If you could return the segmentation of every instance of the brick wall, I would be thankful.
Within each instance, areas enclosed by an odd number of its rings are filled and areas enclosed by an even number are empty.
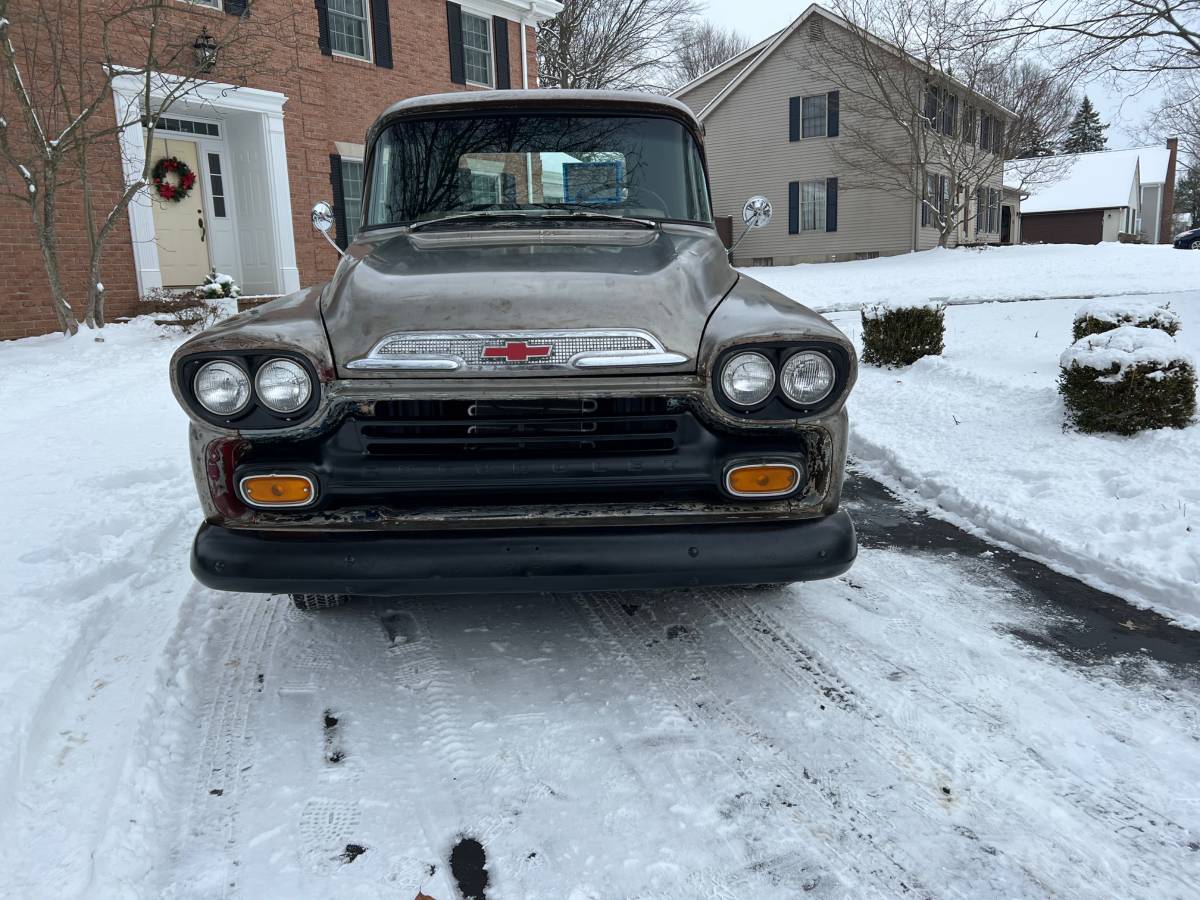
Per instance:
[[[313,203],[331,199],[330,158],[335,141],[362,143],[368,126],[385,107],[404,97],[447,91],[482,89],[456,85],[451,81],[446,4],[441,0],[389,0],[393,68],[386,69],[365,61],[321,54],[318,43],[318,16],[312,0],[256,0],[252,12],[286,24],[286,31],[276,42],[257,34],[247,40],[260,42],[266,71],[244,78],[246,86],[285,93],[284,120],[297,262],[302,285],[328,278],[338,257],[308,221]],[[0,340],[55,331],[45,272],[26,206],[12,198],[13,179],[5,164],[0,164]],[[106,246],[102,278],[108,290],[108,320],[138,312],[135,269],[128,222],[120,222]],[[86,235],[64,227],[65,284],[78,315],[82,319],[86,279]],[[174,26],[198,32],[204,24],[229,27],[224,13],[181,4],[169,11]],[[99,199],[112,199],[122,183],[116,140],[97,162]],[[510,80],[514,88],[521,86],[520,25],[508,22]],[[527,35],[530,82],[536,85],[536,58],[532,28]],[[216,82],[240,80],[246,69],[227,73],[220,63],[210,76]],[[61,221],[78,221],[82,213],[77,203],[62,202]],[[116,121],[111,102],[98,114],[105,125]],[[0,93],[0,110],[11,122],[14,110]],[[243,60],[252,56],[257,47],[244,45],[237,50]],[[86,5],[106,0],[78,0]],[[14,36],[20,50],[20,30]],[[139,58],[133,50],[130,64]]]

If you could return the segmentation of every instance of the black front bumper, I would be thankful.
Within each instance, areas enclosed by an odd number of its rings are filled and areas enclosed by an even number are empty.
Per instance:
[[[202,524],[193,545],[192,571],[203,585],[220,590],[266,593],[319,593],[384,596],[626,589],[795,582],[833,577],[849,569],[858,551],[854,527],[846,511],[823,518],[788,522],[615,528],[573,528],[431,533],[334,533],[237,530]]]

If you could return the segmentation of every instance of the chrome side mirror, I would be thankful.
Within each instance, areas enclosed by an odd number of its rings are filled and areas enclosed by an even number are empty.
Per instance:
[[[769,200],[765,196],[757,195],[748,200],[743,209],[743,221],[748,229],[764,227],[769,224],[773,216],[773,208]]]
[[[340,255],[345,255],[343,250],[337,244],[330,234],[335,222],[334,210],[331,204],[326,201],[319,201],[312,207],[311,219],[314,229],[321,233]]]
[[[764,227],[769,224],[773,216],[773,206],[765,196],[757,195],[748,200],[743,208],[742,215],[745,228],[739,237],[728,250],[728,254],[731,259],[732,254],[752,229]]]

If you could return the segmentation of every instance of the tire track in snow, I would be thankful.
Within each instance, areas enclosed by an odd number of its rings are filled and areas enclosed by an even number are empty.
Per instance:
[[[813,776],[805,767],[795,762],[756,724],[743,717],[713,691],[703,652],[688,651],[686,671],[665,655],[654,650],[665,645],[661,631],[641,615],[643,599],[664,596],[635,592],[607,592],[578,596],[594,610],[596,622],[622,644],[636,665],[691,717],[732,729],[745,739],[744,753],[729,762],[743,781],[759,790],[773,786],[772,798],[793,811],[794,821],[805,828],[822,851],[833,856],[839,864],[819,874],[812,889],[819,888],[823,876],[839,880],[852,897],[931,897],[915,873],[916,865],[898,848],[884,848],[874,835],[887,832],[887,826],[867,812],[864,798],[854,798],[835,785]],[[809,795],[834,811],[837,826],[849,833],[832,835],[821,825],[808,819],[806,806],[789,798]],[[697,591],[684,596],[703,596],[706,591]]]
[[[277,597],[267,599],[254,595],[230,595],[227,602],[243,606],[234,616],[227,632],[219,628],[209,639],[210,646],[224,644],[226,648],[216,660],[208,697],[198,726],[199,738],[193,772],[194,781],[184,821],[184,838],[180,853],[186,851],[187,857],[202,856],[204,890],[211,896],[227,897],[237,893],[237,828],[244,784],[255,763],[255,738],[250,726],[252,715],[264,688],[272,660],[274,644],[280,634],[281,611],[286,601]]]
[[[1029,742],[1015,739],[1020,726],[992,710],[936,690],[917,671],[888,659],[864,644],[855,648],[855,654],[875,661],[879,678],[897,670],[906,675],[906,692],[921,699],[922,706],[935,708],[957,720],[943,725],[953,730],[967,731],[983,721],[989,725],[988,746],[997,758],[1001,756],[1040,797],[1063,801],[1093,820],[1102,831],[1090,839],[1075,842],[1079,855],[1089,855],[1095,847],[1105,847],[1111,837],[1121,837],[1137,850],[1131,863],[1143,884],[1162,887],[1164,879],[1170,879],[1183,897],[1200,890],[1196,883],[1183,880],[1176,872],[1188,869],[1197,839],[1193,831],[1113,782],[1100,779],[1094,770],[1083,775],[1055,764]],[[785,627],[768,612],[758,612],[760,619],[776,634],[796,643]],[[870,587],[859,586],[865,599],[883,604],[887,600]],[[1094,859],[1095,874],[1101,877],[1108,873],[1108,859]],[[1057,830],[1055,821],[1047,820],[1039,833],[1054,834]],[[1153,861],[1163,850],[1176,850],[1176,858]],[[952,656],[944,656],[943,666],[959,665]],[[908,627],[909,641],[921,638],[916,630]],[[1189,716],[1184,712],[1182,727],[1189,728]],[[989,566],[984,577],[996,577]],[[1024,809],[1028,812],[1045,814],[1043,810]],[[1125,690],[1114,683],[1114,690]],[[996,690],[994,682],[987,687]]]
[[[1114,790],[1111,784],[1082,780],[1076,774],[1054,766],[1035,750],[1009,738],[1013,725],[996,714],[934,692],[917,677],[905,685],[931,707],[945,710],[947,702],[964,714],[956,725],[963,730],[973,730],[981,720],[993,726],[988,742],[993,754],[999,756],[995,741],[1004,741],[1004,756],[1025,782],[1043,783],[1035,791],[1040,797],[1063,799],[1097,822],[1104,831],[1090,839],[1059,837],[1070,843],[1073,863],[1067,870],[1037,873],[1024,863],[1017,863],[1038,889],[1051,894],[1054,887],[1079,876],[1079,865],[1095,846],[1106,846],[1110,836],[1123,836],[1138,851],[1132,864],[1143,885],[1155,885],[1168,878],[1184,896],[1195,887],[1173,874],[1190,863],[1189,830],[1125,792]],[[742,644],[772,670],[783,674],[796,689],[816,691],[847,709],[858,712],[870,728],[863,736],[882,759],[908,760],[911,777],[923,778],[912,764],[919,761],[927,773],[944,769],[930,754],[930,747],[913,742],[903,730],[889,726],[888,718],[871,709],[861,693],[790,632],[776,617],[750,603],[746,595],[726,590],[709,593],[704,601],[716,618],[731,629]],[[989,805],[994,818],[998,809],[1008,810],[1004,819],[1046,814],[991,795]],[[1154,863],[1141,855],[1154,855],[1167,846],[1180,851],[1176,858]],[[1093,858],[1092,877],[1098,886],[1105,884],[1105,861]],[[1048,818],[1037,833],[1056,834],[1055,822]],[[1153,837],[1166,831],[1175,836],[1173,842]],[[879,657],[864,646],[854,652]],[[1003,852],[992,846],[996,857]]]

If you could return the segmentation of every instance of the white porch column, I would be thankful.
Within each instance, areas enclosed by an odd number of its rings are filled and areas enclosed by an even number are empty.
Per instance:
[[[271,211],[275,241],[280,292],[286,294],[299,290],[300,282],[295,249],[290,188],[282,111],[272,111],[263,114],[264,140],[268,160],[267,173],[270,183]]]
[[[146,163],[146,150],[141,122],[143,111],[142,95],[143,81],[138,76],[118,75],[113,80],[113,91],[117,122],[121,129],[118,137],[125,186],[129,185],[141,177]],[[155,228],[148,188],[143,188],[132,201],[128,209],[128,214],[139,296],[144,296],[149,290],[162,287],[162,280],[157,249]]]

